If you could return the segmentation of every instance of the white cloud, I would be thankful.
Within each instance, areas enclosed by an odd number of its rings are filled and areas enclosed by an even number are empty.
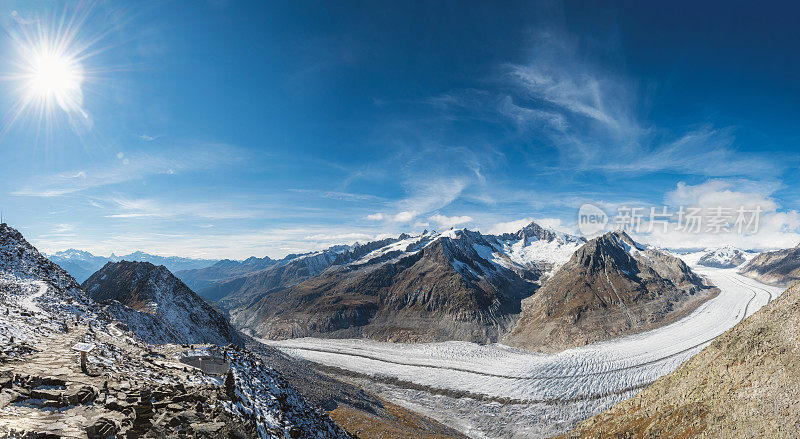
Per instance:
[[[702,209],[703,216],[700,233],[678,230],[675,218],[664,233],[662,224],[655,224],[652,233],[639,235],[639,239],[659,246],[671,248],[712,248],[730,245],[745,249],[762,250],[793,247],[800,242],[800,213],[796,210],[783,210],[772,195],[780,186],[776,184],[743,180],[720,180],[716,179],[695,185],[679,182],[674,189],[665,195],[666,204],[671,208],[670,212],[675,213],[679,207]],[[761,211],[757,230],[751,232],[746,226],[740,231],[734,225],[740,208],[750,211],[757,208]],[[714,233],[705,221],[721,206],[729,215],[729,230]],[[644,222],[643,228],[647,228],[648,222]]]
[[[518,231],[529,224],[535,220],[531,217],[527,217],[518,220],[514,220],[506,222],[500,222],[493,225],[488,231],[489,234],[493,234],[498,235],[506,233],[512,233]]]
[[[417,215],[417,213],[413,211],[402,211],[392,217],[393,222],[397,222],[404,223],[409,222],[414,219]]]
[[[455,227],[455,226],[471,222],[473,221],[473,218],[469,216],[452,216],[450,217],[436,213],[435,215],[429,217],[429,220],[434,222],[445,228]]]
[[[683,182],[677,183],[676,189],[668,192],[665,197],[665,201],[674,206],[682,205],[687,206],[712,207],[721,206],[729,208],[744,207],[750,209],[759,207],[768,212],[777,211],[778,203],[770,196],[779,186],[773,183],[754,182],[747,180],[727,180],[713,179],[697,185],[690,185]]]
[[[373,221],[380,221],[384,219],[385,215],[382,213],[373,213],[375,214],[370,214],[365,217],[366,220]]]

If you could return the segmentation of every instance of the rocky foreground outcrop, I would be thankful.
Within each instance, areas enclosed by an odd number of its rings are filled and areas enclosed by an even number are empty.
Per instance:
[[[740,273],[763,283],[780,286],[789,286],[800,280],[800,245],[793,248],[761,253],[754,258],[740,269]]]
[[[523,301],[521,317],[511,333],[504,339],[504,343],[521,348],[551,352],[584,345],[651,328],[677,320],[713,296],[714,292],[681,260],[661,251],[646,248],[636,243],[623,231],[615,231],[594,239],[583,246],[531,297]]]
[[[800,438],[800,360],[800,285],[795,285],[778,298],[713,341],[709,346],[671,373],[661,378],[631,399],[622,402],[610,409],[583,422],[565,437],[573,438],[607,438],[615,437],[638,438],[684,437],[717,438]]]
[[[149,346],[108,314],[108,309],[86,296],[66,272],[46,259],[15,230],[3,224],[0,228],[0,437],[41,438],[70,437],[147,437],[330,438],[343,439],[351,437],[323,412],[313,406],[272,368],[251,352],[237,347],[164,345]],[[227,359],[231,372],[222,381],[182,362],[185,356],[198,353]],[[78,342],[89,348],[85,365],[81,365]]]
[[[15,437],[170,437],[309,438],[326,437],[343,439],[349,437],[324,414],[307,403],[292,387],[260,360],[247,351],[206,346],[202,352],[223,356],[233,363],[223,387],[216,380],[182,364],[179,359],[188,351],[174,344],[148,348],[114,332],[105,332],[80,324],[69,327],[69,332],[54,336],[36,346],[36,351],[16,361],[0,363],[0,434]],[[82,371],[71,347],[77,340],[95,345],[87,371]]]

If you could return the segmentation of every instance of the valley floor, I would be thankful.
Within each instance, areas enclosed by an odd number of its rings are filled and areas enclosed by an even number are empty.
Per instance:
[[[701,350],[712,340],[778,296],[782,289],[765,285],[740,275],[733,269],[721,269],[693,266],[695,272],[706,277],[721,290],[719,295],[703,304],[687,317],[672,324],[653,330],[554,354],[542,354],[515,349],[500,344],[484,345],[462,342],[407,344],[377,342],[369,340],[339,340],[310,338],[264,342],[290,355],[317,363],[330,373],[337,374],[371,389],[398,404],[431,417],[472,437],[483,438],[506,437],[545,437],[567,431],[579,422],[631,396]]]

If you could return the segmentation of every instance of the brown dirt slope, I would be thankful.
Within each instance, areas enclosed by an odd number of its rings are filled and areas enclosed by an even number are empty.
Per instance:
[[[720,438],[800,438],[800,322],[800,284],[796,284],[776,300],[719,337],[700,353],[632,398],[583,422],[565,437],[574,438],[674,438],[697,437]]]

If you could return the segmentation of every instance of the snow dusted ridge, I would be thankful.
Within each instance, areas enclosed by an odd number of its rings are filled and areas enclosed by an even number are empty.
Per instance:
[[[331,267],[349,267],[354,268],[396,261],[404,257],[413,256],[436,242],[445,239],[457,239],[461,236],[473,236],[477,233],[486,242],[483,248],[476,248],[492,261],[487,267],[496,265],[519,272],[529,272],[528,277],[535,279],[547,274],[569,259],[570,254],[585,241],[581,238],[543,228],[533,223],[517,232],[500,235],[485,235],[463,229],[448,230],[440,233],[427,230],[418,235],[402,234],[398,236],[360,244],[334,246],[324,250],[303,254],[291,254],[279,260],[252,258],[242,261],[223,260],[212,266],[201,269],[176,272],[178,276],[201,296],[227,310],[233,310],[251,304],[253,297],[271,289],[288,287],[320,274]]]
[[[108,310],[87,297],[70,275],[43,256],[14,229],[0,224],[0,377],[3,381],[3,396],[0,400],[0,437],[86,437],[87,432],[101,430],[124,437],[129,433],[134,437],[219,436],[271,438],[340,439],[350,437],[324,414],[313,407],[274,370],[266,366],[250,352],[237,348],[228,351],[233,380],[225,388],[221,380],[186,368],[178,359],[188,353],[178,345],[147,346],[134,332],[128,332],[108,314]],[[88,374],[81,371],[72,347],[77,341],[95,345],[88,355]],[[203,348],[209,350],[224,349],[213,345]],[[34,390],[43,396],[32,397]]]
[[[741,267],[740,272],[744,275],[762,282],[780,286],[790,286],[800,280],[800,245],[793,248],[766,252],[758,254],[745,265]]]
[[[674,256],[638,244],[622,231],[616,231],[594,238],[575,252],[567,263],[557,270],[534,295],[522,300],[522,313],[514,328],[502,341],[511,346],[545,352],[555,352],[654,328],[680,319],[716,293],[682,261]]]
[[[234,329],[230,327],[225,318],[187,287],[164,266],[155,266],[147,262],[132,262],[124,261],[116,263],[110,262],[84,282],[82,288],[94,299],[109,306],[108,311],[117,319],[128,325],[141,338],[151,343],[211,343],[221,345],[240,342]]]
[[[337,338],[363,337],[388,341],[433,341],[458,340],[494,343],[510,330],[519,314],[521,301],[535,292],[550,272],[565,262],[582,243],[582,239],[544,229],[534,223],[514,234],[486,235],[465,229],[452,229],[442,233],[427,232],[414,236],[406,235],[351,247],[338,255],[328,268],[315,275],[303,265],[301,259],[225,283],[233,286],[232,291],[216,303],[228,310],[234,324],[247,333],[266,338],[293,338],[307,336],[325,336]]]
[[[44,281],[58,291],[77,298],[83,297],[75,280],[57,265],[46,258],[25,240],[19,232],[3,223],[0,227],[0,274],[20,280],[33,280]]]
[[[231,374],[226,378],[225,387],[232,400],[224,403],[227,410],[248,419],[256,419],[260,420],[257,426],[259,438],[290,437],[350,439],[349,435],[335,425],[325,416],[308,416],[309,413],[316,413],[317,409],[312,406],[295,391],[282,377],[254,355],[244,349],[211,347],[208,351],[217,356],[227,358],[231,364]]]
[[[515,233],[508,233],[501,235],[485,235],[465,229],[451,229],[440,233],[426,231],[419,235],[401,235],[399,240],[369,253],[358,260],[351,263],[353,265],[364,265],[385,261],[415,254],[440,239],[469,239],[473,241],[470,245],[483,259],[498,267],[518,272],[533,270],[545,277],[569,260],[570,256],[582,245],[586,242],[583,238],[544,228],[534,222]],[[469,271],[463,264],[456,264],[459,271],[468,276]]]
[[[694,270],[720,288],[720,295],[702,304],[688,316],[674,323],[652,330],[553,354],[540,354],[514,349],[500,344],[484,345],[462,342],[414,344],[397,344],[363,340],[333,340],[309,338],[264,342],[297,357],[361,374],[364,382],[398,403],[420,411],[473,437],[544,437],[565,432],[582,420],[628,398],[659,377],[672,371],[719,335],[781,294],[781,289],[764,285],[737,274],[734,270],[694,266]]]

